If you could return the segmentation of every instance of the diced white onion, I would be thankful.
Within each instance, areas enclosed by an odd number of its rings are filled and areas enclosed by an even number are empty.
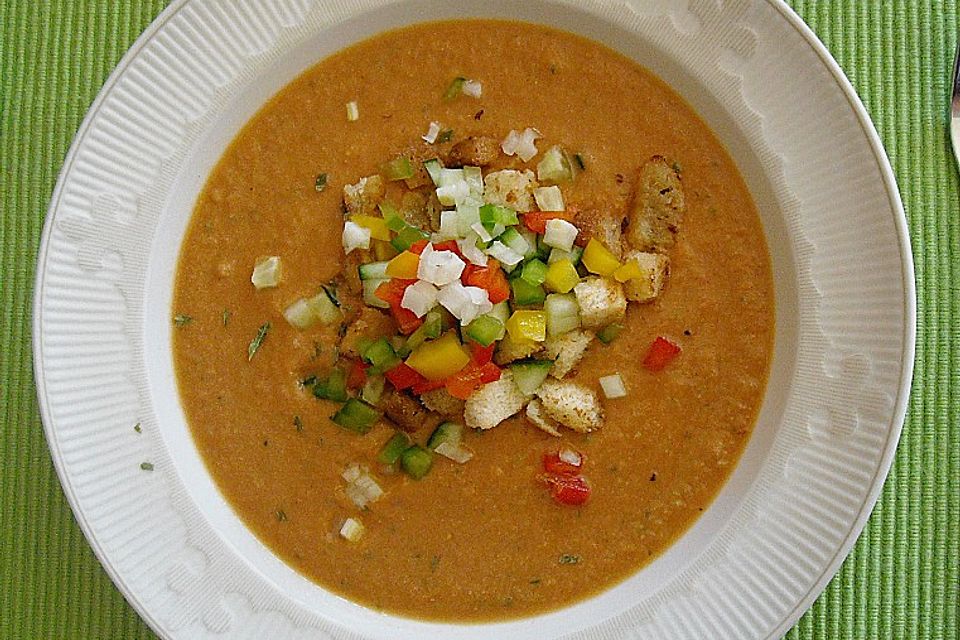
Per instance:
[[[469,286],[465,287],[457,280],[441,288],[438,297],[438,302],[460,321],[462,325],[467,325],[478,316],[490,312],[493,306],[486,291],[482,288]]]
[[[521,141],[521,137],[516,130],[510,130],[510,131],[501,143],[501,148],[503,153],[509,156],[514,156],[516,153]]]
[[[451,251],[434,251],[431,244],[427,244],[420,257],[417,273],[418,278],[434,285],[441,286],[446,285],[459,279],[466,265],[458,255]]]
[[[541,137],[540,132],[532,128],[527,128],[521,135],[520,143],[517,148],[517,154],[525,163],[538,154],[538,151],[535,145],[535,140]]]
[[[509,266],[515,266],[523,260],[523,255],[515,251],[498,240],[494,242],[487,248],[486,253],[500,261],[503,264]]]
[[[480,167],[472,166],[463,166],[463,175],[464,181],[466,181],[472,195],[482,199],[484,189],[484,185],[482,173],[482,169]]]
[[[534,197],[540,211],[565,211],[565,205],[561,190],[557,185],[546,187],[539,187],[534,190]]]
[[[471,230],[472,225],[480,222],[480,218],[479,209],[483,202],[477,200],[472,197],[468,197],[462,201],[457,203],[456,208],[458,219],[458,235],[461,237],[467,237],[471,235],[475,235]]]
[[[465,181],[464,169],[460,168],[458,169],[448,168],[440,168],[439,177],[437,183],[438,186],[446,186]]]
[[[364,527],[359,520],[352,518],[347,518],[344,522],[340,529],[339,535],[351,542],[356,542],[361,538],[364,532]]]
[[[582,463],[582,455],[578,452],[566,447],[560,450],[558,456],[560,460],[574,466],[580,467]]]
[[[481,241],[486,242],[490,242],[494,237],[489,233],[481,222],[477,222],[472,224],[470,228],[475,232]]]
[[[512,239],[503,243],[509,248],[521,255],[525,257],[532,247],[526,238],[523,235],[519,234],[513,235]]]
[[[278,286],[281,275],[281,261],[279,256],[269,256],[256,261],[251,277],[251,281],[256,289],[272,288]]]
[[[624,397],[627,395],[626,388],[620,374],[613,374],[599,378],[599,382],[603,391],[605,396],[610,399]]]
[[[284,309],[283,314],[288,323],[301,330],[309,328],[317,322],[319,318],[313,305],[306,298],[299,298]]]
[[[357,121],[359,118],[359,114],[358,103],[355,101],[351,101],[346,104],[346,109],[347,117],[348,121]]]
[[[342,243],[345,253],[348,254],[355,249],[368,249],[370,245],[371,233],[370,229],[359,225],[352,221],[345,221],[342,237]]]
[[[457,211],[453,210],[445,210],[440,212],[440,223],[438,232],[435,235],[438,241],[459,238],[459,220]]]
[[[464,179],[459,181],[441,186],[436,189],[437,198],[443,206],[454,206],[470,195],[470,187]]]
[[[432,121],[429,126],[426,134],[420,137],[429,144],[433,144],[436,140],[441,130],[441,126],[438,122]]]
[[[438,289],[432,284],[425,281],[421,280],[405,288],[400,306],[411,311],[420,319],[437,304]]]
[[[473,264],[480,266],[486,266],[487,262],[487,255],[477,245],[478,237],[475,233],[471,232],[466,237],[457,241],[458,246],[462,255]]]
[[[543,239],[544,244],[566,251],[571,250],[578,234],[578,230],[576,226],[562,219],[551,219],[546,221],[545,228],[545,233]]]
[[[462,85],[462,93],[475,98],[480,98],[482,94],[482,86],[479,81],[471,80],[466,80]]]
[[[437,453],[449,459],[461,464],[465,463],[470,460],[473,456],[472,452],[458,445],[448,442],[442,442],[433,450]]]
[[[363,474],[363,470],[359,464],[355,462],[348,465],[341,474],[341,476],[346,482],[351,483],[353,482]]]

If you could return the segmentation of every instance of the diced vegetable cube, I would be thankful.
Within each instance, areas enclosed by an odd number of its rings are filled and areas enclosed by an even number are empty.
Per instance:
[[[547,269],[545,280],[544,284],[552,290],[561,293],[566,293],[572,290],[575,285],[580,281],[580,277],[574,265],[568,259],[564,259],[553,262]]]
[[[520,306],[541,304],[544,300],[546,295],[544,288],[540,285],[531,285],[520,276],[511,280],[510,283],[514,303]]]
[[[421,258],[417,255],[407,250],[402,252],[394,258],[388,262],[384,271],[387,277],[406,279],[413,279],[417,278],[417,268]]]
[[[351,397],[330,419],[336,424],[346,429],[362,434],[367,433],[380,418],[380,412],[373,407],[362,401]]]
[[[458,372],[470,362],[469,354],[460,343],[454,331],[449,331],[438,339],[430,342],[426,342],[413,351],[405,363],[429,380],[443,380]]]
[[[610,344],[620,333],[623,329],[623,325],[617,323],[613,323],[605,326],[596,333],[597,337],[603,344]]]
[[[377,340],[361,351],[361,356],[365,361],[371,365],[369,372],[373,374],[381,374],[400,363],[401,361],[390,342],[385,338],[382,337]]]
[[[546,360],[530,360],[526,361],[516,362],[510,365],[510,370],[513,375],[513,379],[520,391],[527,395],[533,395],[542,384],[547,377],[554,363]]]
[[[390,231],[384,218],[374,216],[358,214],[350,217],[350,220],[360,226],[370,230],[371,238],[377,240],[386,241],[390,241]]]
[[[587,244],[583,252],[582,261],[587,270],[595,274],[606,276],[613,275],[621,265],[615,255],[600,242],[592,237]]]
[[[256,261],[251,277],[251,281],[256,289],[272,288],[278,286],[282,272],[280,256],[268,256],[260,259]]]
[[[547,265],[537,259],[532,259],[525,263],[519,277],[526,281],[529,285],[539,285],[544,283],[547,275]]]
[[[513,313],[506,325],[507,330],[513,340],[518,341],[531,340],[537,342],[543,342],[546,338],[546,317],[544,311],[518,310]]]
[[[418,480],[423,478],[430,470],[432,466],[432,454],[427,450],[417,445],[413,445],[401,454],[401,465],[405,472],[413,478]]]
[[[544,311],[546,318],[547,332],[549,336],[557,336],[579,328],[580,324],[579,306],[574,295],[570,294],[549,294],[544,303]]]
[[[539,187],[534,190],[534,198],[540,210],[544,212],[557,212],[565,210],[565,206],[563,196],[558,186],[550,186],[548,187]]]
[[[414,175],[414,168],[410,160],[403,155],[382,165],[379,172],[389,181],[396,181],[408,179]]]
[[[496,318],[486,314],[475,319],[467,326],[464,332],[468,337],[484,347],[488,346],[495,342],[504,330],[504,326],[502,322]]]
[[[544,242],[546,245],[567,251],[571,250],[579,231],[577,227],[571,223],[560,218],[556,218],[546,221],[545,226]]]
[[[453,422],[448,421],[440,424],[434,431],[428,439],[427,446],[429,449],[434,450],[442,443],[447,443],[458,447],[462,441],[463,425]]]

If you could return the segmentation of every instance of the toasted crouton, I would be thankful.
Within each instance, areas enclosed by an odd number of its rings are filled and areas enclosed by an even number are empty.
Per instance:
[[[392,336],[395,332],[395,323],[387,314],[374,308],[363,305],[360,310],[359,315],[347,328],[340,345],[340,353],[357,358],[360,358],[359,345],[362,338],[375,340],[381,337]]]
[[[674,245],[676,233],[685,209],[685,200],[680,175],[662,156],[654,156],[640,168],[632,206],[628,219],[627,239],[632,248],[643,251],[666,251]]]
[[[546,415],[563,425],[575,431],[586,433],[602,427],[603,422],[603,410],[598,397],[596,393],[590,389],[576,383],[555,381],[548,378],[536,392],[541,401]]]
[[[428,196],[418,191],[407,191],[402,195],[400,206],[400,212],[403,218],[408,224],[425,230],[432,229],[432,225],[431,216],[427,208],[428,202]]]
[[[560,425],[546,414],[541,401],[535,398],[529,402],[526,408],[526,417],[532,424],[550,435],[557,437],[561,435],[558,429]]]
[[[628,280],[623,285],[625,294],[628,300],[639,302],[649,302],[658,297],[665,283],[669,267],[669,258],[662,254],[642,252],[631,250],[625,255],[625,262],[636,261],[643,273],[642,277]]]
[[[623,214],[608,210],[586,210],[576,212],[573,223],[579,230],[577,241],[578,245],[585,246],[591,237],[600,242],[616,256],[618,260],[622,258],[623,250],[622,243],[622,229],[625,218]]]
[[[501,366],[517,360],[523,359],[530,356],[539,351],[542,345],[533,341],[516,341],[510,338],[509,332],[497,345],[494,355],[494,362]]]
[[[556,378],[561,379],[574,369],[581,359],[595,336],[593,332],[588,330],[584,331],[574,330],[561,335],[548,338],[543,344],[543,357],[555,361],[549,373]]]
[[[509,169],[488,173],[484,178],[484,198],[488,203],[511,207],[520,212],[528,212],[533,208],[534,202],[533,192],[538,185],[534,173],[529,170],[520,171]]]
[[[461,167],[467,165],[484,167],[496,160],[501,151],[499,140],[488,136],[471,136],[454,144],[450,151],[447,164],[452,167]]]
[[[593,329],[600,328],[623,318],[626,311],[627,302],[621,284],[612,279],[598,276],[586,278],[574,286],[574,293],[580,308],[581,323],[583,327]]]
[[[423,406],[413,398],[405,393],[397,391],[384,393],[379,404],[385,415],[402,430],[411,433],[423,429],[427,431],[431,431],[442,422],[442,417],[435,412],[431,411]]]
[[[444,388],[423,392],[419,397],[422,404],[429,409],[438,413],[446,417],[458,417],[462,416],[465,404],[464,401],[452,395]]]
[[[375,215],[377,210],[377,206],[382,202],[385,194],[385,184],[383,178],[376,174],[362,178],[355,185],[345,185],[343,189],[343,202],[348,212],[352,214]]]
[[[515,384],[509,371],[504,371],[499,380],[484,385],[470,396],[465,402],[464,415],[465,422],[470,428],[485,430],[495,427],[505,420],[521,411],[527,399]]]

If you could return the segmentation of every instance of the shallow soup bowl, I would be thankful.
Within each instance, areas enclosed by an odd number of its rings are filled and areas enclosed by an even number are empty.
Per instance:
[[[912,371],[915,315],[913,269],[902,207],[888,161],[861,103],[829,54],[785,3],[773,0],[690,1],[650,0],[526,1],[355,0],[350,2],[183,0],[169,6],[126,55],[95,101],[71,149],[51,204],[40,253],[34,321],[36,375],[45,430],[66,494],[88,539],[113,580],[151,627],[163,638],[512,638],[769,638],[784,634],[827,584],[860,533],[889,469],[903,419]],[[220,495],[190,435],[175,382],[169,319],[178,254],[192,210],[207,177],[241,127],[278,91],[320,59],[385,30],[430,20],[470,17],[512,19],[543,24],[589,37],[633,59],[664,80],[685,99],[719,137],[740,170],[760,212],[775,275],[776,339],[767,390],[752,437],[733,473],[704,514],[665,552],[625,581],[593,597],[545,615],[496,623],[458,625],[424,622],[376,612],[332,594],[291,569],[252,534]]]

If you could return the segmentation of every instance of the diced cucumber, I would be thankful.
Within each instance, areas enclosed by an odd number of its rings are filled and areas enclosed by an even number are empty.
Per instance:
[[[579,328],[581,324],[578,304],[573,294],[549,294],[544,301],[544,311],[546,315],[547,336],[557,336]]]
[[[401,156],[381,165],[380,170],[381,174],[389,181],[397,181],[407,179],[413,176],[415,172],[413,165],[407,157]]]
[[[604,327],[597,332],[597,337],[603,344],[610,344],[620,333],[623,329],[623,326],[619,324],[613,323]]]
[[[313,391],[314,396],[319,399],[327,399],[339,402],[346,402],[348,398],[346,383],[346,375],[343,369],[337,367],[332,370],[326,379],[318,381],[314,384]]]
[[[496,341],[505,328],[503,322],[487,314],[476,318],[468,324],[464,331],[467,336],[485,348]]]
[[[553,364],[551,361],[535,360],[528,360],[526,361],[516,362],[510,365],[510,369],[512,373],[514,382],[520,390],[522,392],[527,395],[533,395],[546,379]]]
[[[441,169],[443,168],[440,160],[436,158],[424,160],[423,165],[434,184],[434,185],[439,186],[440,182]]]
[[[530,247],[527,241],[519,232],[515,227],[509,227],[499,236],[499,240],[509,248],[524,257],[529,253]]]
[[[367,433],[380,418],[380,413],[373,407],[358,399],[350,398],[330,419],[336,424],[346,429],[362,434]]]
[[[439,310],[433,309],[424,316],[423,324],[415,330],[401,347],[397,349],[397,353],[400,357],[404,358],[427,340],[439,338],[442,332],[442,316]]]
[[[385,380],[384,376],[377,374],[367,375],[367,379],[360,393],[361,399],[370,404],[375,405],[380,401],[385,385]]]
[[[547,184],[556,184],[569,181],[573,179],[574,175],[573,169],[568,155],[559,145],[555,145],[546,151],[537,166],[537,178],[540,183]]]
[[[371,279],[371,280],[362,280],[363,302],[369,306],[386,309],[389,309],[390,305],[385,301],[375,295],[377,288],[384,283],[389,281],[389,279]]]
[[[540,285],[532,285],[521,277],[510,279],[510,284],[512,292],[512,296],[515,303],[522,306],[540,304],[544,302],[546,295],[544,288]]]
[[[455,446],[459,446],[462,440],[463,430],[463,425],[453,422],[442,422],[434,431],[428,439],[427,446],[429,449],[434,450],[441,444],[445,442]]]
[[[583,253],[583,248],[575,246],[570,251],[566,251],[562,249],[555,248],[551,248],[549,255],[547,259],[547,265],[563,259],[567,259],[575,266],[579,264]]]
[[[532,259],[525,263],[519,277],[523,278],[529,285],[541,285],[546,279],[548,266],[538,259]]]
[[[404,451],[400,458],[402,467],[406,473],[413,478],[418,480],[423,478],[430,470],[432,466],[432,455],[429,451],[418,445],[413,445]]]
[[[384,261],[382,262],[375,262],[363,264],[358,267],[359,277],[361,281],[372,280],[380,280],[388,278],[386,272],[388,261]]]
[[[401,362],[393,347],[387,339],[381,337],[366,348],[361,353],[362,358],[371,365],[368,372],[375,374],[381,374],[397,365]]]
[[[392,465],[398,461],[406,450],[410,447],[411,443],[409,436],[405,433],[401,432],[396,432],[384,445],[381,449],[377,457],[378,461],[384,464]]]
[[[528,249],[524,256],[525,259],[529,259],[538,256],[538,239],[537,234],[521,226],[515,227],[523,238],[527,243]]]

